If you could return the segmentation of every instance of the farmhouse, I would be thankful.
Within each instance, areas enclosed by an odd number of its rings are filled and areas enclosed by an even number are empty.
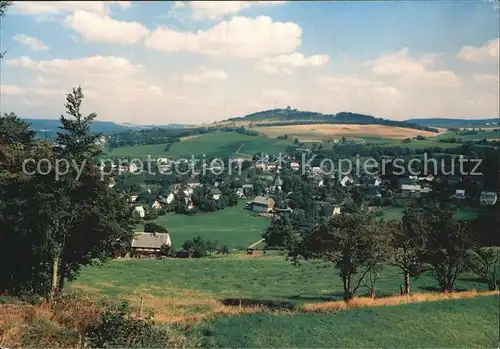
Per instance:
[[[272,211],[274,207],[275,203],[275,202],[272,198],[260,196],[257,196],[251,203],[251,207],[252,211],[262,213],[268,213]]]
[[[130,257],[138,257],[143,256],[156,257],[161,255],[161,246],[164,245],[170,246],[172,245],[170,237],[168,233],[151,233],[139,232],[134,238],[132,242],[131,249]]]
[[[498,197],[497,193],[496,192],[482,191],[480,197],[480,203],[483,205],[495,205],[497,201]]]
[[[161,209],[162,206],[161,205],[160,201],[156,200],[152,203],[151,208],[154,209]]]

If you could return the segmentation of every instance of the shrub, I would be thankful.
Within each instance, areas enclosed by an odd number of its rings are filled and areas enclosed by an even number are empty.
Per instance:
[[[89,346],[99,348],[125,347],[132,348],[152,348],[179,347],[179,343],[171,343],[169,334],[166,330],[156,327],[150,317],[143,319],[132,317],[128,303],[124,302],[114,309],[110,309],[104,312],[101,316],[101,321],[87,329],[87,337],[89,341]]]
[[[154,220],[158,218],[158,216],[155,210],[150,209],[152,210],[147,211],[145,215],[144,220],[148,221],[149,220]]]
[[[162,244],[160,247],[160,252],[161,252],[163,256],[169,256],[171,253],[171,246],[166,244]]]
[[[195,258],[199,258],[206,257],[207,255],[206,247],[203,245],[199,245],[201,246],[195,246],[193,250],[192,257]]]

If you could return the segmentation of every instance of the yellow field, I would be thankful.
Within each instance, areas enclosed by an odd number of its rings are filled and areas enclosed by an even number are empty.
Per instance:
[[[398,139],[402,139],[414,137],[420,135],[428,137],[436,136],[436,133],[426,131],[407,128],[379,125],[340,124],[311,124],[307,125],[293,125],[283,126],[259,127],[253,128],[257,131],[270,137],[275,137],[286,134],[294,138],[298,138],[302,141],[310,141],[315,140],[319,141],[342,137],[376,137]]]

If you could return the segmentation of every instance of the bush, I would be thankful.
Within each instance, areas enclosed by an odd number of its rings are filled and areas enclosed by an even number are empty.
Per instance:
[[[164,256],[168,256],[170,255],[172,250],[171,251],[171,247],[170,245],[162,244],[160,247],[160,251]]]
[[[188,251],[189,255],[194,258],[198,258],[205,257],[207,254],[207,242],[205,242],[201,236],[197,236],[193,238],[193,239],[185,241],[182,247],[186,251]]]
[[[158,218],[158,216],[154,209],[153,211],[152,209],[147,212],[146,213],[144,219],[145,220],[154,220]]]
[[[45,347],[60,348],[75,347],[79,342],[79,333],[71,329],[61,327],[47,318],[39,317],[31,321],[23,333],[21,340],[21,347],[37,347],[41,348]]]
[[[150,317],[145,319],[133,318],[128,303],[124,302],[115,309],[111,309],[104,312],[101,316],[101,321],[87,329],[87,336],[90,347],[99,348],[125,347],[132,348],[160,348],[185,346],[184,337],[180,341],[181,343],[173,343],[168,332],[164,329],[156,327]],[[175,339],[178,342],[180,338]]]
[[[153,222],[149,222],[151,223],[146,223],[144,226],[144,232],[153,233],[165,233],[167,232],[166,228],[160,225]]]
[[[195,258],[199,258],[206,257],[207,255],[206,247],[203,245],[199,245],[201,246],[195,246],[193,250],[192,257]]]

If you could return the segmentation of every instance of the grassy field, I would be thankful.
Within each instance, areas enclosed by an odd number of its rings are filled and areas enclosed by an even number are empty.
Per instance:
[[[299,138],[299,140],[326,140],[334,138],[347,137],[375,137],[393,139],[402,139],[412,137],[419,135],[426,136],[436,136],[436,133],[414,129],[388,126],[382,125],[368,125],[346,124],[311,124],[309,125],[275,126],[269,127],[256,127],[255,129],[261,133],[272,137],[276,137],[280,135],[288,134],[292,138]]]
[[[281,256],[249,256],[245,254],[235,254],[227,257],[215,257],[200,259],[128,260],[118,260],[105,264],[102,268],[92,267],[84,268],[78,279],[69,285],[70,290],[98,296],[129,300],[133,306],[139,307],[142,301],[145,310],[153,310],[157,321],[168,323],[177,323],[191,326],[203,320],[210,319],[217,315],[231,315],[254,312],[274,306],[285,304],[288,308],[302,307],[309,303],[341,300],[343,295],[342,283],[337,271],[329,265],[319,261],[309,261],[299,267],[295,267]],[[377,283],[377,297],[398,295],[402,279],[399,270],[388,267],[382,273]],[[436,283],[428,274],[412,280],[412,288],[414,292],[431,292],[438,291]],[[459,277],[456,284],[457,290],[473,289],[485,290],[487,286],[471,274]],[[362,287],[358,293],[361,297],[368,295],[368,290]],[[234,307],[241,300],[243,307]]]
[[[379,145],[382,146],[393,147],[397,146],[404,147],[412,149],[418,149],[434,147],[447,148],[452,148],[460,146],[460,144],[452,143],[443,143],[438,141],[440,136],[433,137],[429,137],[424,140],[412,140],[408,143],[404,143],[399,139],[393,139],[377,137],[363,137],[363,139],[366,143]],[[443,138],[448,138],[447,136]]]
[[[490,296],[467,299],[451,300],[374,308],[355,309],[333,314],[307,314],[277,315],[261,313],[222,318],[216,320],[202,329],[211,345],[226,348],[234,347],[253,348],[341,348],[384,347],[413,348],[498,347],[499,343],[498,331],[499,325],[499,296]]]
[[[402,217],[404,209],[403,207],[386,206],[382,208],[383,216],[380,216],[386,221],[390,220],[399,219]],[[474,209],[458,208],[456,211],[456,218],[459,220],[469,220],[477,218],[481,211]]]
[[[244,202],[240,201],[236,207],[229,207],[219,211],[206,213],[200,213],[195,216],[190,216],[174,213],[159,217],[155,222],[166,227],[170,234],[175,247],[180,248],[185,241],[199,235],[208,240],[219,240],[220,244],[227,244],[230,248],[239,247],[246,247],[255,242],[261,239],[261,234],[267,229],[269,222],[268,218],[259,217],[254,215],[249,211],[244,209]],[[141,227],[136,230],[144,229]]]
[[[232,298],[252,299],[258,301],[284,301],[297,304],[322,301],[341,300],[343,294],[342,282],[336,270],[326,263],[319,261],[306,262],[297,268],[281,256],[270,256],[252,257],[245,255],[235,254],[228,257],[217,257],[201,259],[129,260],[119,260],[108,263],[102,268],[86,268],[73,286],[88,286],[99,290],[100,294],[117,295],[125,295],[141,291],[161,297],[170,297],[184,293],[188,299],[190,294],[204,294],[211,298],[219,299]],[[399,294],[399,289],[402,279],[398,269],[387,267],[382,273],[377,285],[377,295],[384,296]],[[413,281],[412,289],[416,292],[425,292],[437,290],[436,282],[428,275],[424,275]],[[456,287],[461,290],[469,289],[486,290],[486,284],[482,283],[471,275],[465,275],[458,279]],[[361,288],[360,296],[368,295],[368,290]]]
[[[192,154],[199,158],[203,153],[208,157],[233,157],[242,156],[241,154],[251,155],[257,153],[263,152],[271,154],[277,154],[284,151],[288,146],[292,144],[292,140],[280,140],[273,138],[268,138],[261,136],[249,136],[234,132],[216,132],[194,137],[188,137],[180,142],[173,144],[168,152],[164,152],[165,145],[146,145],[116,148],[112,150],[108,151],[108,155],[128,157],[147,157],[149,154],[152,157],[166,157],[171,159],[186,158],[190,158]]]

